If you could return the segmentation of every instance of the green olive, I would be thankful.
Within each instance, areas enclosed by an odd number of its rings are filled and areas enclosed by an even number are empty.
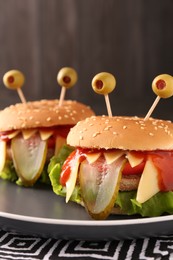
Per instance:
[[[162,98],[168,98],[172,96],[173,94],[173,77],[171,75],[165,74],[161,74],[154,78],[153,83],[152,81],[152,86],[153,92],[157,95]]]
[[[92,87],[94,91],[98,94],[106,95],[107,94],[113,91],[116,85],[116,81],[115,77],[111,74],[106,72],[102,72],[96,75],[95,76],[92,81]]]
[[[8,71],[8,72],[4,74],[3,80],[4,84],[7,88],[16,90],[17,89],[22,87],[25,81],[25,77],[24,77],[23,73],[18,70],[12,70]]]
[[[73,68],[67,67],[65,67],[61,69],[57,75],[57,80],[59,85],[66,88],[70,88],[76,83],[78,78],[77,73]]]

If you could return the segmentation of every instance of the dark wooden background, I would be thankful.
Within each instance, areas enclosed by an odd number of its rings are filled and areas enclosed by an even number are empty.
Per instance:
[[[56,74],[62,66],[72,66],[77,70],[79,79],[75,87],[69,90],[66,97],[70,99],[75,99],[91,106],[98,114],[107,113],[103,97],[94,93],[91,87],[91,80],[96,73],[103,71],[112,72],[117,78],[117,88],[110,96],[112,108],[114,115],[145,115],[155,98],[154,94],[151,89],[151,82],[157,74],[167,73],[173,75],[173,0],[93,0],[0,0],[0,99],[0,109],[19,101],[17,93],[6,89],[3,84],[2,79],[5,72],[11,69],[19,69],[25,74],[26,80],[23,90],[27,100],[34,100],[42,98],[59,98],[60,89],[56,81]],[[152,116],[173,120],[173,98],[161,100]]]

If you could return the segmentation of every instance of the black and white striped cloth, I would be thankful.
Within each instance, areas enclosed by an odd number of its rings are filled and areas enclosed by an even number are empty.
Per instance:
[[[0,260],[4,260],[8,259],[15,260],[40,260],[71,259],[82,259],[86,260],[99,259],[112,260],[121,259],[132,260],[130,259],[153,260],[157,259],[172,260],[173,258],[173,236],[165,236],[158,238],[149,238],[130,240],[121,241],[116,240],[110,241],[89,241],[67,240],[58,240],[51,238],[45,238],[30,236],[13,232],[8,232],[1,230],[0,233]]]

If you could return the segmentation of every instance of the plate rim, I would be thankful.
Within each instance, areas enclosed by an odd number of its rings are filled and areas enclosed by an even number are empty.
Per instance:
[[[52,218],[36,217],[23,215],[5,212],[0,211],[0,217],[7,218],[12,220],[28,222],[44,224],[55,225],[59,225],[80,226],[119,226],[124,225],[122,226],[130,225],[134,225],[149,224],[168,221],[173,221],[173,215],[169,215],[163,216],[142,218],[126,219],[106,220],[79,220],[59,219]]]

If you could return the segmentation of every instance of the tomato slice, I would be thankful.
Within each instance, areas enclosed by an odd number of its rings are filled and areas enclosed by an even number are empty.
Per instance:
[[[138,165],[134,167],[131,167],[130,163],[128,162],[127,161],[122,172],[123,175],[131,175],[142,174],[145,164],[145,161],[142,162]]]

